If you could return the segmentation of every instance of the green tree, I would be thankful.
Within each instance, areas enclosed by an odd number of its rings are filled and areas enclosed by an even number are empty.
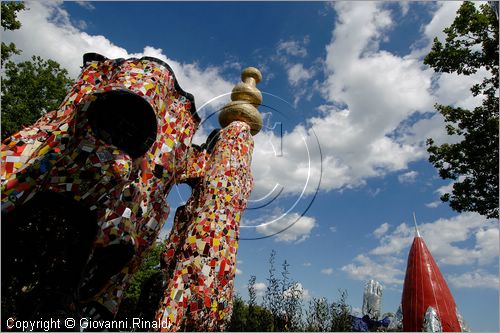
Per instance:
[[[249,298],[248,307],[248,321],[246,327],[247,331],[253,332],[255,331],[259,331],[257,325],[256,326],[258,319],[256,315],[256,309],[257,305],[256,298],[257,297],[256,292],[255,286],[256,280],[256,275],[255,277],[254,275],[250,277],[248,287]]]
[[[250,322],[248,315],[248,305],[244,301],[239,295],[235,294],[233,297],[233,310],[232,314],[231,319],[227,328],[228,331],[233,332],[243,332],[248,331],[247,328]]]
[[[474,3],[467,1],[461,5],[451,26],[445,29],[446,39],[444,44],[435,37],[430,53],[424,58],[424,63],[431,66],[435,71],[443,73],[456,73],[462,75],[470,75],[475,73],[482,67],[490,73],[481,82],[471,87],[472,96],[482,96],[483,100],[481,105],[471,110],[445,105],[436,105],[436,109],[445,117],[447,134],[461,137],[462,141],[452,144],[436,145],[433,139],[427,139],[429,161],[438,169],[441,178],[455,180],[452,193],[443,195],[440,199],[450,203],[451,208],[459,212],[468,211],[476,212],[491,218],[498,218],[499,168],[498,164],[499,158],[498,134],[499,130],[499,102],[498,97],[499,79],[498,75],[499,57],[499,39],[498,20],[494,11],[489,5],[484,4],[477,8]]]
[[[339,290],[340,296],[338,301],[332,303],[331,308],[331,326],[330,331],[337,332],[347,332],[352,331],[351,311],[351,307],[347,303],[347,290]]]
[[[13,134],[21,129],[23,125],[27,126],[32,124],[40,117],[47,112],[56,109],[60,104],[66,95],[72,81],[68,76],[67,70],[60,67],[58,63],[52,60],[44,60],[38,56],[33,56],[31,60],[18,63],[8,61],[5,66],[5,70],[1,88],[2,98],[2,108],[1,112],[2,120],[2,140]]]
[[[282,314],[284,325],[284,331],[297,331],[301,330],[302,318],[302,306],[301,302],[303,294],[302,286],[296,281],[291,281],[290,276],[289,265],[286,260],[282,265],[282,278],[281,282],[282,288]]]
[[[309,307],[306,313],[306,326],[304,330],[314,332],[326,332],[330,330],[331,322],[332,322],[331,315],[331,307],[328,302],[326,298],[322,297],[323,298],[314,298],[309,301]]]
[[[283,300],[283,292],[280,287],[280,283],[279,279],[275,275],[276,268],[275,267],[275,262],[276,252],[272,249],[269,260],[269,276],[267,279],[268,283],[264,297],[264,307],[272,314],[273,322],[273,331],[283,331],[284,325],[282,318]]]
[[[166,273],[158,269],[160,261],[160,256],[165,246],[165,241],[160,242],[156,241],[151,247],[145,255],[137,271],[133,274],[127,287],[124,292],[116,318],[120,320],[128,320],[139,317],[148,320],[154,320],[154,315],[157,309],[158,303],[163,295],[166,279]]]
[[[141,294],[141,290],[144,283],[147,280],[156,273],[158,272],[157,266],[159,265],[160,261],[160,256],[165,247],[165,241],[160,242],[156,241],[148,251],[143,260],[139,268],[133,275],[130,280],[128,287],[124,292],[124,299],[130,299],[137,302]]]
[[[300,284],[290,279],[289,265],[286,260],[282,265],[281,280],[275,274],[275,262],[276,252],[272,250],[269,260],[270,265],[267,289],[264,298],[264,307],[269,311],[272,316],[273,322],[273,331],[294,331],[301,330],[302,322],[302,308],[301,299],[302,301],[303,290]]]
[[[21,28],[21,23],[17,19],[17,12],[25,9],[24,3],[20,2],[5,2],[1,1],[1,23],[3,30],[15,30]],[[9,59],[12,54],[19,54],[21,51],[17,49],[14,43],[7,44],[2,41],[1,44],[1,58],[2,68],[5,61]]]

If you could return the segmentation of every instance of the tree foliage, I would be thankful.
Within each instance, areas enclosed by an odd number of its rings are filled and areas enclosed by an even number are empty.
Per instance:
[[[352,331],[351,317],[350,315],[351,311],[351,307],[347,303],[347,297],[348,295],[346,290],[339,290],[340,296],[339,300],[337,302],[333,302],[331,306],[331,324],[330,331],[337,332],[341,332]]]
[[[499,57],[499,39],[498,20],[494,11],[489,5],[484,4],[477,8],[474,3],[467,1],[462,4],[452,25],[444,30],[446,36],[445,45],[435,37],[431,51],[424,60],[425,64],[430,65],[436,72],[466,75],[476,74],[479,69],[485,69],[488,73],[481,83],[473,85],[470,90],[473,96],[481,96],[483,100],[481,105],[471,110],[449,105],[436,105],[436,109],[444,116],[448,135],[458,136],[463,140],[457,143],[437,145],[432,138],[427,140],[429,160],[438,170],[441,178],[455,180],[452,193],[444,194],[440,199],[450,203],[451,208],[459,212],[468,211],[477,212],[490,218],[498,218],[499,169],[498,165],[499,157],[498,135],[499,129],[499,102],[498,97],[499,79],[498,75]]]
[[[269,276],[267,279],[268,283],[264,300],[264,306],[272,315],[274,331],[294,331],[298,330],[301,324],[301,318],[302,314],[301,303],[303,292],[301,285],[290,279],[289,265],[285,260],[282,265],[281,280],[275,274],[275,259],[276,253],[272,250],[269,260]]]
[[[339,290],[340,295],[338,300],[330,303],[326,298],[312,298],[307,309],[302,309],[304,292],[302,286],[290,277],[289,264],[285,260],[282,265],[281,278],[277,277],[275,268],[276,252],[272,250],[269,260],[269,275],[267,279],[268,285],[265,292],[262,305],[257,305],[256,280],[256,276],[251,276],[248,285],[249,301],[245,302],[238,294],[233,299],[233,311],[227,331],[266,331],[277,332],[306,331],[323,332],[334,331],[352,331],[351,319],[351,308],[347,303],[347,291]]]
[[[320,298],[314,298],[309,301],[309,306],[306,312],[306,323],[305,330],[312,332],[323,332],[330,331],[331,321],[331,308],[326,298],[322,297]]]
[[[17,12],[25,9],[24,3],[20,2],[5,2],[1,1],[1,25],[4,30],[16,30],[21,27],[21,23],[17,19]],[[1,56],[2,68],[5,61],[13,54],[18,54],[21,52],[16,47],[14,43],[7,44],[2,41],[1,44]]]
[[[31,60],[18,63],[8,61],[5,66],[5,70],[1,88],[2,96],[2,140],[21,129],[23,125],[27,126],[32,124],[46,112],[56,109],[60,104],[66,95],[72,81],[68,76],[67,70],[60,67],[58,63],[52,60],[44,60],[38,56],[33,56]]]
[[[132,318],[143,318],[147,320],[154,320],[154,315],[157,309],[158,303],[163,295],[165,280],[166,276],[163,272],[159,270],[160,256],[165,247],[165,241],[160,242],[156,241],[144,256],[140,266],[137,271],[133,274],[127,287],[124,292],[123,296],[117,316],[117,319],[124,320],[128,320]]]
[[[279,331],[283,331],[284,324],[281,317],[281,311],[283,307],[283,297],[280,286],[279,281],[275,274],[275,260],[276,254],[274,250],[271,253],[269,260],[269,275],[267,279],[267,287],[266,292],[264,298],[264,305],[267,310],[269,310],[272,315],[273,321],[273,325],[274,329]]]
[[[249,280],[248,287],[249,300],[248,303],[248,321],[246,326],[246,330],[251,332],[258,331],[256,324],[258,320],[256,308],[257,308],[257,294],[255,286],[256,280],[256,276],[252,275]]]
[[[138,270],[134,274],[131,278],[129,285],[127,289],[124,293],[124,298],[130,298],[136,301],[139,299],[141,292],[142,284],[158,271],[157,267],[160,262],[160,256],[165,247],[165,241],[160,242],[156,241],[152,246],[144,257]]]
[[[227,331],[234,332],[266,332],[273,331],[273,321],[272,314],[265,308],[259,305],[255,305],[254,310],[255,315],[251,318],[250,313],[250,304],[248,304],[238,295],[233,296],[233,310],[230,322],[227,328]]]

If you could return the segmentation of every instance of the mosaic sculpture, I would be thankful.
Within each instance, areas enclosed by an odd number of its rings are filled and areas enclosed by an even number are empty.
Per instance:
[[[425,332],[436,332],[440,331],[451,332],[469,331],[469,328],[459,313],[450,290],[436,263],[426,245],[417,228],[415,237],[409,253],[407,267],[402,296],[402,313],[403,331],[408,332],[424,331]]]
[[[233,284],[236,268],[236,254],[238,245],[239,223],[242,213],[246,207],[253,181],[250,172],[250,166],[253,147],[252,134],[258,132],[262,126],[262,120],[255,106],[262,102],[262,96],[255,86],[261,79],[261,75],[256,69],[250,68],[242,72],[243,83],[237,84],[231,95],[232,102],[225,106],[220,114],[219,121],[224,128],[219,131],[215,131],[207,143],[207,149],[193,149],[190,156],[194,162],[187,163],[197,169],[187,171],[186,178],[193,187],[193,193],[186,205],[178,208],[174,220],[174,224],[163,257],[163,264],[169,275],[169,283],[156,318],[171,325],[168,330],[223,330],[231,314]]]
[[[166,268],[170,267],[171,272],[165,297],[158,315],[168,316],[177,330],[185,328],[185,315],[190,313],[197,322],[204,321],[213,329],[221,329],[231,312],[231,300],[238,239],[238,224],[252,188],[250,166],[253,143],[252,137],[262,128],[262,120],[256,108],[263,100],[255,85],[261,78],[260,72],[252,67],[242,72],[242,82],[234,88],[231,102],[221,112],[219,119],[223,129],[201,148],[190,144],[200,122],[192,96],[180,88],[173,72],[167,64],[157,58],[108,59],[98,53],[85,54],[82,73],[59,108],[46,114],[34,124],[13,135],[2,143],[2,281],[13,281],[2,286],[2,298],[14,301],[18,317],[38,317],[56,312],[67,317],[84,305],[103,316],[116,314],[128,278],[138,267],[144,253],[156,239],[169,213],[166,196],[175,183],[185,182],[193,186],[193,194],[184,208],[177,209],[174,225],[164,257]],[[5,249],[20,249],[14,253]]]

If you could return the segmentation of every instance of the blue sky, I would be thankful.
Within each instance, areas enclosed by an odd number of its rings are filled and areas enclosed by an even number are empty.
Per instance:
[[[458,138],[447,138],[443,130],[443,120],[433,109],[435,103],[472,107],[478,103],[468,92],[468,88],[485,74],[482,70],[472,77],[460,77],[450,74],[440,76],[421,64],[434,36],[443,37],[442,29],[450,24],[460,3],[409,2],[306,2],[77,2],[28,3],[30,10],[19,14],[23,26],[20,30],[3,33],[3,40],[14,41],[24,52],[14,60],[23,60],[34,54],[57,60],[76,78],[83,52],[98,52],[108,57],[155,56],[167,61],[174,70],[183,89],[194,94],[203,123],[195,141],[202,142],[211,128],[218,126],[211,114],[228,101],[227,94],[238,81],[241,69],[251,65],[260,68],[264,78],[258,87],[263,93],[264,130],[255,137],[253,168],[255,188],[243,220],[235,286],[240,295],[247,297],[246,285],[251,275],[256,275],[258,287],[265,287],[271,249],[277,250],[277,263],[289,261],[292,275],[304,288],[304,303],[312,297],[338,298],[338,288],[349,292],[348,303],[361,309],[364,283],[373,277],[384,285],[382,311],[396,311],[400,301],[407,255],[414,234],[412,212],[416,211],[421,233],[445,276],[460,310],[474,331],[498,331],[499,241],[498,223],[472,213],[458,214],[439,201],[440,194],[450,190],[451,183],[440,179],[436,171],[427,161],[425,139],[432,136],[438,142],[452,142]],[[168,195],[173,211],[189,194],[184,186]],[[170,216],[162,233],[166,234],[171,225]]]

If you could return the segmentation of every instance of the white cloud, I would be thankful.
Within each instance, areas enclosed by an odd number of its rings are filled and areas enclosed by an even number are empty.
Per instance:
[[[451,194],[453,189],[454,181],[451,181],[449,184],[439,187],[435,192],[439,194],[441,196],[445,194]]]
[[[305,69],[301,63],[297,63],[299,64],[295,64],[288,68],[288,79],[289,83],[293,86],[297,86],[301,81],[306,81],[310,79],[313,75],[310,71]]]
[[[300,57],[304,57],[307,56],[307,51],[306,46],[309,42],[309,38],[307,35],[302,41],[298,40],[296,40],[280,41],[277,46],[277,50],[278,54],[283,54]]]
[[[329,275],[333,274],[333,270],[334,272],[333,268],[326,268],[324,269],[323,269],[320,271],[322,274]]]
[[[435,92],[435,95],[441,105],[450,105],[467,109],[472,109],[482,104],[482,97],[481,95],[474,97],[470,90],[474,84],[482,82],[484,77],[492,76],[486,69],[482,68],[475,73],[467,76],[463,75],[459,75],[452,73],[446,73],[436,74],[437,80],[437,88]]]
[[[453,190],[454,183],[458,181],[459,182],[463,181],[464,177],[460,176],[457,180],[454,180],[450,182],[446,185],[441,186],[435,190],[435,193],[439,195],[439,198],[445,194],[451,194]],[[437,208],[443,202],[440,200],[436,200],[434,201],[426,204],[427,207],[432,208]]]
[[[456,13],[462,2],[454,1],[443,1],[431,5],[437,7],[434,12],[431,21],[423,27],[423,34],[422,38],[424,39],[425,45],[423,48],[416,49],[413,54],[414,57],[421,57],[426,55],[430,51],[433,39],[436,37],[442,41],[444,41],[446,37],[443,30],[450,25],[451,25],[456,15]]]
[[[436,208],[443,202],[439,200],[437,200],[426,204],[425,205],[426,207],[431,208]]]
[[[2,35],[3,40],[15,43],[19,49],[23,50],[21,55],[12,57],[17,61],[29,59],[33,54],[39,55],[44,58],[54,59],[67,69],[72,77],[76,78],[80,72],[83,54],[87,52],[94,52],[99,53],[109,58],[123,58],[149,56],[156,57],[166,62],[172,67],[181,87],[186,91],[193,94],[198,108],[210,100],[223,94],[231,92],[234,84],[229,82],[220,75],[220,69],[216,67],[200,68],[196,63],[190,64],[183,63],[169,58],[164,54],[162,49],[152,46],[144,46],[144,50],[139,53],[130,53],[125,49],[116,45],[104,36],[100,35],[90,35],[83,31],[72,23],[69,13],[62,8],[62,1],[44,2],[30,2],[26,6],[31,9],[19,12],[18,17],[22,24],[20,30],[10,31],[5,31]],[[217,99],[213,104],[214,107],[221,106],[230,99],[226,97]]]
[[[382,223],[376,230],[375,229],[373,233],[376,238],[380,238],[382,236],[389,230],[390,226],[388,223]]]
[[[327,191],[363,186],[368,178],[381,177],[389,173],[406,170],[410,163],[428,157],[424,141],[431,136],[437,144],[457,142],[458,138],[446,136],[443,116],[434,112],[435,102],[459,105],[471,105],[470,95],[462,85],[470,87],[477,78],[467,77],[456,80],[447,76],[436,77],[433,71],[422,64],[423,50],[419,56],[415,51],[404,56],[400,56],[379,49],[379,45],[386,37],[388,31],[395,28],[391,10],[381,3],[371,2],[337,2],[332,5],[337,13],[337,20],[323,65],[326,79],[320,86],[326,103],[318,107],[318,113],[282,136],[284,155],[280,157],[273,156],[274,151],[268,147],[270,142],[278,142],[280,138],[270,131],[264,132],[255,137],[254,162],[252,168],[256,180],[254,191],[262,195],[270,192],[278,183],[284,187],[283,194],[300,193],[308,176],[312,184],[317,184],[321,175],[321,189]],[[321,146],[323,169],[316,158],[309,167],[303,141],[313,146],[317,136]],[[427,48],[431,40],[427,38],[450,23],[447,18],[442,22],[433,19],[429,24],[421,27]],[[452,18],[457,7],[439,3],[435,8],[437,17]],[[296,64],[292,83],[309,76],[303,72],[304,65]],[[412,181],[417,174],[415,170],[400,176],[400,181]],[[305,194],[314,193],[314,186],[306,189]],[[431,83],[437,79],[437,87]]]
[[[434,74],[433,77],[436,87],[433,92],[439,104],[450,105],[471,109],[481,104],[481,96],[473,97],[469,89],[476,83],[480,82],[488,72],[483,68],[476,73],[468,76],[449,73]],[[431,5],[437,7],[430,22],[423,27],[423,35],[418,44],[423,44],[423,47],[414,49],[410,56],[412,58],[417,58],[421,59],[430,52],[435,36],[443,43],[447,37],[443,31],[447,27],[451,25],[462,2],[454,1],[443,1]]]
[[[411,243],[413,239],[414,235],[413,229],[409,227],[404,223],[398,226],[392,233],[388,234],[381,238],[379,246],[370,251],[371,254],[382,255],[399,254],[402,250],[407,248]]]
[[[322,61],[319,57],[314,61],[312,65],[305,68],[303,63],[297,63],[291,58],[296,57],[304,58],[308,55],[306,47],[309,42],[309,37],[305,36],[302,40],[291,40],[285,41],[281,40],[277,45],[276,50],[276,54],[271,57],[272,61],[279,63],[283,66],[287,73],[288,81],[293,92],[293,105],[295,108],[302,99],[310,100],[314,93],[318,92],[318,82],[314,81],[311,85],[308,81],[312,79],[320,69],[322,66]]]
[[[441,218],[433,222],[419,225],[419,230],[429,249],[438,263],[452,265],[462,265],[473,264],[484,265],[492,262],[498,255],[499,250],[498,237],[498,228],[493,224],[478,214],[474,213],[466,213],[447,219]],[[414,232],[412,228],[403,223],[398,226],[394,232],[388,234],[380,240],[380,245],[371,251],[372,254],[379,255],[388,255],[396,253],[400,253],[403,249],[407,249],[413,240]],[[455,244],[468,240],[472,241],[475,244],[471,247],[460,246]]]
[[[499,230],[497,224],[475,213],[465,213],[454,217],[438,219],[432,222],[419,225],[419,230],[434,258],[442,269],[448,266],[472,267],[474,274],[470,272],[459,276],[454,276],[457,286],[460,286],[460,281],[469,278],[488,275],[476,267],[486,268],[498,259],[499,251]],[[385,283],[398,283],[398,274],[404,270],[408,252],[415,235],[414,228],[402,223],[391,232],[387,232],[386,227],[379,227],[376,231],[380,229],[380,233],[374,233],[375,237],[380,239],[378,245],[367,253],[358,255],[351,264],[345,266],[341,269],[354,278],[358,275],[367,279],[371,273],[373,277]],[[382,268],[388,274],[383,274],[378,270]],[[383,232],[383,237],[376,237]]]
[[[271,156],[273,150],[260,148],[277,138],[272,132],[266,132],[256,137],[256,147],[253,166],[257,190],[267,194],[278,181],[285,187],[284,193],[300,192],[305,179],[310,175],[316,184],[321,171],[318,162],[309,167],[303,147],[304,139],[313,146],[317,136],[321,146],[323,167],[321,177],[321,189],[326,190],[349,188],[364,185],[367,178],[382,176],[388,173],[406,169],[409,163],[425,157],[424,138],[405,143],[403,137],[395,138],[392,134],[406,118],[417,112],[422,112],[432,109],[433,99],[429,92],[432,72],[423,70],[419,61],[400,57],[378,49],[378,42],[384,38],[384,32],[393,25],[389,12],[371,2],[355,3],[339,2],[334,5],[337,11],[338,19],[331,42],[327,47],[325,64],[327,78],[321,89],[328,103],[320,106],[318,115],[310,118],[303,124],[297,126],[283,136],[284,157],[279,161]],[[295,83],[309,75],[302,73],[300,64],[296,68]],[[312,193],[313,187],[305,193]],[[289,168],[290,164],[298,167]]]
[[[377,262],[362,254],[355,257],[354,262],[342,267],[341,270],[347,273],[351,278],[362,281],[366,280],[373,279],[389,284],[393,284],[402,285],[403,283],[404,271],[395,266],[400,266],[400,262],[392,258],[386,258],[386,260],[382,262]]]
[[[407,12],[408,13],[410,5],[410,2],[406,1],[399,1],[398,3],[400,6],[401,11],[403,16],[406,16]]]
[[[477,270],[475,271],[466,273],[459,275],[451,275],[447,276],[447,280],[449,281],[451,285],[457,288],[478,288],[499,289],[499,279],[498,275],[491,274],[486,272],[482,270]]]
[[[334,226],[330,226],[329,229],[332,233],[336,232],[337,230],[338,229]]]
[[[240,269],[236,268],[236,270],[235,274],[237,275],[241,275],[243,273]]]
[[[257,282],[254,284],[255,292],[256,290],[256,295],[262,297],[265,293],[267,289],[267,285],[265,283],[261,282]]]
[[[314,217],[302,216],[296,213],[290,213],[278,219],[277,216],[269,219],[270,222],[275,219],[277,221],[261,224],[256,227],[256,231],[264,235],[271,235],[276,234],[275,241],[279,242],[294,243],[299,243],[304,241],[309,237],[312,230],[316,225],[316,221]]]
[[[458,180],[454,180],[445,185],[438,187],[434,192],[439,195],[439,198],[445,194],[451,194],[453,191],[453,186],[455,183],[457,181],[462,181],[464,177],[460,176]],[[440,200],[435,200],[424,205],[427,207],[432,208],[436,208],[444,202]]]
[[[416,171],[410,171],[408,172],[407,172],[398,176],[398,181],[401,183],[411,183],[415,182],[416,177],[418,176],[418,172]]]
[[[75,1],[76,3],[84,8],[88,9],[89,10],[94,10],[95,8],[91,2],[89,1]]]
[[[309,267],[313,265],[309,262],[304,262],[302,265],[305,267]]]

